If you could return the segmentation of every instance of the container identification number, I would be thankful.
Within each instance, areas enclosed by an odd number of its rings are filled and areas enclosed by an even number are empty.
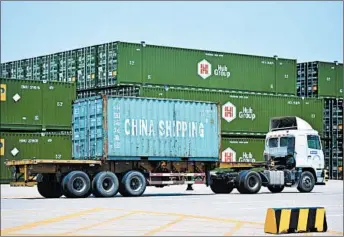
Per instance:
[[[21,89],[25,89],[36,90],[40,90],[40,86],[26,85],[21,85]]]
[[[297,105],[301,104],[301,102],[297,101],[288,101],[288,104],[292,104]]]
[[[19,139],[19,143],[38,143],[39,142],[38,139]]]

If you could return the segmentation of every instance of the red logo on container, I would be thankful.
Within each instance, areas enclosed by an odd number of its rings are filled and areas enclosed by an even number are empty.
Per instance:
[[[207,60],[203,60],[198,63],[198,75],[204,79],[208,78],[212,74],[211,65]]]
[[[236,109],[235,105],[231,104],[233,103],[228,102],[222,106],[222,118],[228,122],[230,122],[236,118]]]
[[[222,162],[236,162],[236,152],[230,148],[228,148],[222,152]]]
[[[208,64],[201,64],[200,67],[201,65],[201,69],[200,74],[208,74],[208,70],[209,66]]]

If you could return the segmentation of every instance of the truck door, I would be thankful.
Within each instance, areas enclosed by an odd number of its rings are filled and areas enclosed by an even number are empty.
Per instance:
[[[315,169],[323,168],[324,164],[324,156],[323,156],[321,144],[319,136],[315,135],[307,135],[307,139],[308,149],[307,154],[308,152],[307,158],[309,166],[314,168]]]
[[[308,153],[307,139],[305,135],[298,135],[296,139],[295,145],[296,147],[296,166],[299,167],[308,167],[309,160],[308,156],[309,152]]]

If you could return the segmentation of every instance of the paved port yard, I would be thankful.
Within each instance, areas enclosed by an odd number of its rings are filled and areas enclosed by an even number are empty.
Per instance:
[[[178,235],[209,236],[240,235],[264,235],[264,224],[267,207],[278,207],[325,206],[329,231],[325,235],[343,235],[343,181],[334,181],[330,180],[327,186],[317,186],[312,193],[304,194],[299,193],[294,189],[286,189],[282,194],[271,194],[266,188],[262,188],[259,194],[253,195],[241,195],[235,190],[230,195],[214,195],[211,190],[203,185],[194,185],[194,191],[186,191],[184,186],[174,186],[162,188],[148,187],[144,196],[136,198],[126,198],[119,196],[113,198],[103,199],[90,197],[86,199],[68,199],[63,197],[59,199],[42,199],[35,188],[12,188],[7,185],[1,185],[1,236],[25,235],[29,236],[70,235],[107,235],[111,236],[126,235],[162,235],[169,236]],[[307,233],[302,235],[324,235],[323,233]],[[302,234],[287,234],[291,235],[300,235]]]

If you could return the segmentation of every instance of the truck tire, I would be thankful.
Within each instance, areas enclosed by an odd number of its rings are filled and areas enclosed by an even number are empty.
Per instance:
[[[68,198],[84,198],[89,196],[91,192],[91,183],[90,179],[86,173],[81,171],[73,171],[69,173],[63,178],[62,185],[62,186],[65,196]]]
[[[227,194],[231,193],[234,188],[234,185],[230,183],[227,183],[223,180],[213,180],[212,184],[210,186],[211,190],[216,194]]]
[[[241,185],[242,185],[241,188],[243,188],[245,193],[250,194],[255,194],[259,192],[261,188],[262,182],[260,175],[257,172],[253,171],[248,171],[242,178],[241,176],[242,180]]]
[[[284,186],[267,186],[268,190],[272,193],[279,193],[283,191],[284,190]]]
[[[135,196],[133,197],[141,196],[144,192],[146,188],[146,179],[142,173],[137,171],[129,171],[123,176],[119,190],[122,196],[128,197],[129,196]]]
[[[244,178],[246,174],[248,171],[244,170],[246,171],[241,171],[238,176],[237,176],[235,180],[235,184],[236,188],[240,194],[247,194],[247,192],[244,187],[243,185],[244,183]]]
[[[38,192],[39,192],[42,197],[47,198],[59,198],[63,195],[61,186],[60,185],[55,178],[54,175],[46,174],[42,174],[42,182],[38,182],[37,185]]]
[[[313,190],[315,183],[315,178],[312,173],[308,171],[303,171],[305,172],[302,172],[300,180],[297,188],[299,192],[305,193],[306,192],[311,192]]]
[[[94,178],[92,182],[92,191],[94,196],[97,197],[111,197],[115,196],[118,192],[119,188],[119,182],[117,177],[113,172],[107,171],[109,172],[102,171],[97,174]]]

